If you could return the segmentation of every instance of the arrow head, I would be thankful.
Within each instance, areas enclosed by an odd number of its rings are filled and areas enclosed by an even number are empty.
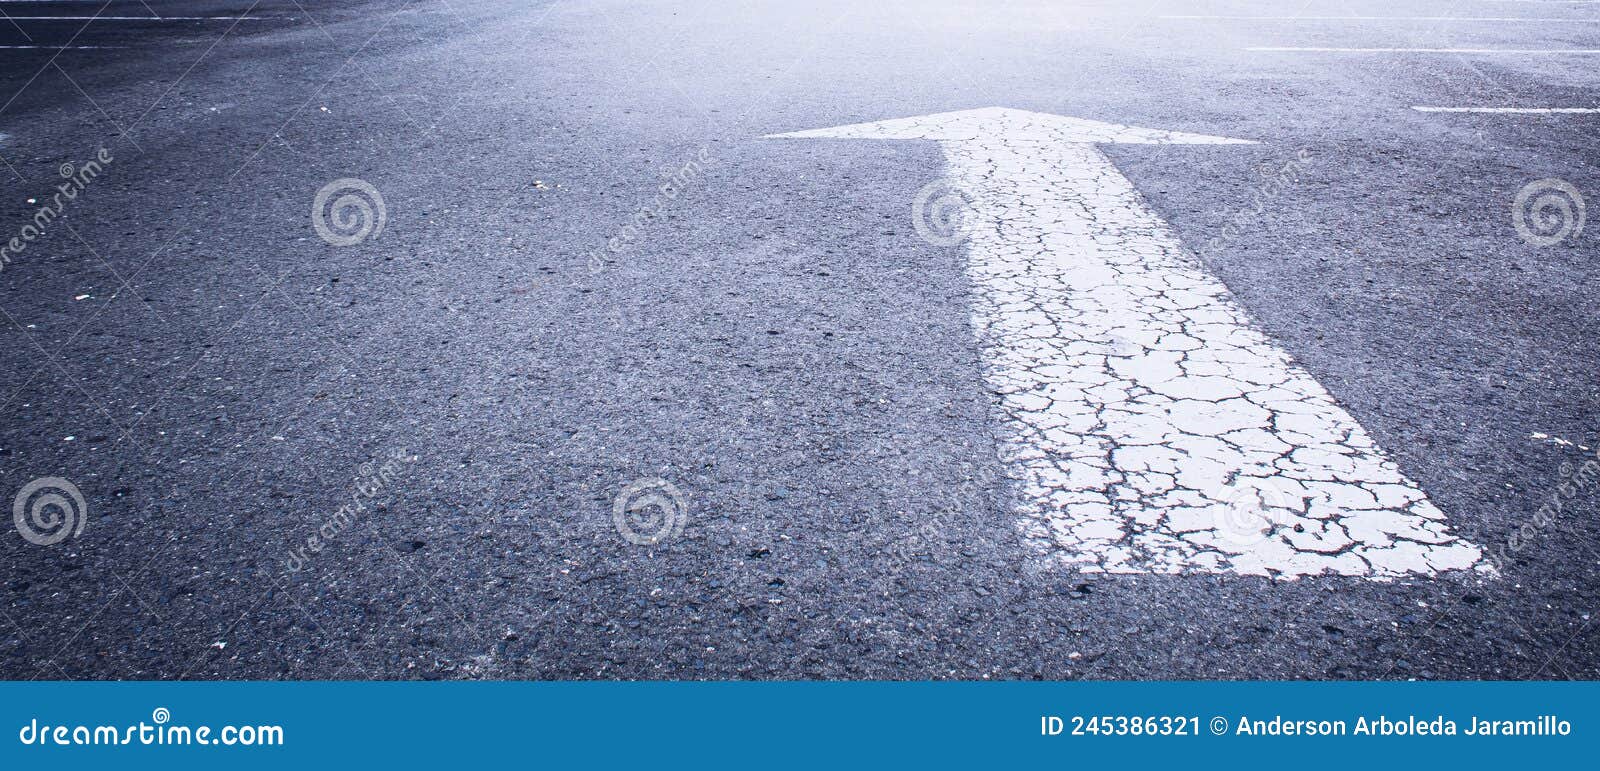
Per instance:
[[[763,138],[832,138],[958,141],[972,141],[999,136],[1010,142],[1071,143],[1200,144],[1256,144],[1252,141],[1199,134],[1149,129],[1008,108],[990,107],[819,129],[768,135]]]

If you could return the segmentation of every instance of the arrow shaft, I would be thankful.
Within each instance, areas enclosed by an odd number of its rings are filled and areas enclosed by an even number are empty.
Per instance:
[[[987,383],[998,395],[1008,458],[1020,488],[1024,534],[1064,563],[1086,572],[1231,572],[1292,577],[1325,573],[1387,577],[1469,567],[1480,562],[1480,550],[1450,534],[1441,514],[1318,382],[1253,326],[1243,310],[1100,150],[1087,143],[997,140],[942,140],[952,183],[971,197],[966,230],[975,327],[985,354]]]

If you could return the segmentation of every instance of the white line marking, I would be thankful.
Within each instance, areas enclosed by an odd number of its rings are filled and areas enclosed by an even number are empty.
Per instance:
[[[1600,54],[1600,49],[1497,49],[1475,48],[1377,48],[1303,47],[1249,47],[1244,50],[1263,52],[1341,52],[1364,53],[1451,53],[1474,54],[1560,54],[1591,55]]]
[[[1449,107],[1427,106],[1412,106],[1413,110],[1428,113],[1472,113],[1495,114],[1593,114],[1600,113],[1600,108],[1584,107],[1566,107],[1544,108],[1522,107]]]
[[[1338,16],[1257,16],[1235,15],[1161,15],[1161,19],[1192,20],[1280,21],[1416,21],[1439,22],[1510,22],[1600,24],[1600,19],[1576,19],[1543,17],[1539,18],[1523,17],[1461,17],[1439,16],[1362,16],[1358,15]]]
[[[86,50],[109,49],[116,49],[125,48],[125,46],[83,46],[77,45],[69,46],[47,45],[0,45],[0,49],[28,49],[51,50]]]
[[[1556,437],[1540,432],[1533,432],[1528,437],[1533,440],[1546,442],[1564,447],[1574,447],[1582,451],[1588,452],[1592,448],[1560,437]]]
[[[225,21],[266,20],[271,17],[251,16],[95,16],[78,15],[56,16],[23,16],[9,15],[10,20],[19,21],[148,21],[154,22],[169,21]]]
[[[1055,559],[1084,573],[1234,573],[1292,578],[1329,574],[1386,578],[1486,566],[1479,548],[1451,534],[1442,514],[1316,381],[1251,324],[1245,313],[1095,143],[1253,144],[1241,140],[1146,129],[1001,108],[988,108],[784,134],[775,137],[934,140],[944,149],[951,183],[971,199],[965,226],[975,328],[984,353],[987,385],[999,395],[1007,458],[1023,492],[1019,523],[1026,536]]]

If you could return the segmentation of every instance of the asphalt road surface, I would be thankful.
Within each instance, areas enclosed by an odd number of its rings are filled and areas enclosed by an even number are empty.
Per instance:
[[[1600,4],[1531,0],[753,3],[600,1],[0,0],[0,504],[13,504],[0,549],[0,676],[13,679],[156,678],[1594,678],[1600,675],[1600,434],[1599,223],[1584,229],[1585,202],[1600,200]]]

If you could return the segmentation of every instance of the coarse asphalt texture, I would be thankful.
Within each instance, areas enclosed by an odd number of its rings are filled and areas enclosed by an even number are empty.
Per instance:
[[[1511,203],[1526,184],[1553,177],[1600,201],[1600,115],[1435,114],[1412,106],[1597,106],[1600,55],[1506,51],[1600,48],[1600,6],[1476,0],[931,2],[133,0],[3,3],[0,37],[0,48],[0,243],[20,234],[62,181],[61,166],[110,158],[39,237],[0,269],[0,505],[35,478],[66,478],[85,498],[81,533],[46,547],[8,527],[0,541],[0,676],[8,679],[461,678],[1589,679],[1600,676],[1600,492],[1579,474],[1600,444],[1596,279],[1600,224],[1549,247],[1518,237]],[[1108,145],[1101,148],[1264,330],[1330,392],[1449,517],[1451,529],[1496,556],[1497,576],[1461,572],[1384,582],[1341,577],[1080,574],[1049,564],[1021,537],[972,319],[963,245],[929,244],[912,227],[912,202],[945,164],[933,142],[762,140],[768,134],[990,106],[1254,140],[1254,146]],[[383,197],[383,228],[351,247],[327,243],[310,215],[318,190],[345,177],[364,180]],[[651,545],[620,535],[613,503],[632,482],[660,478],[683,497],[681,531]],[[1258,51],[1255,47],[1503,49],[1492,53]],[[200,20],[31,19],[27,17],[218,16]],[[1390,17],[1346,19],[1166,18],[1176,15]],[[1526,22],[1440,20],[1446,17],[1538,17]],[[321,551],[296,551],[320,531]]]

